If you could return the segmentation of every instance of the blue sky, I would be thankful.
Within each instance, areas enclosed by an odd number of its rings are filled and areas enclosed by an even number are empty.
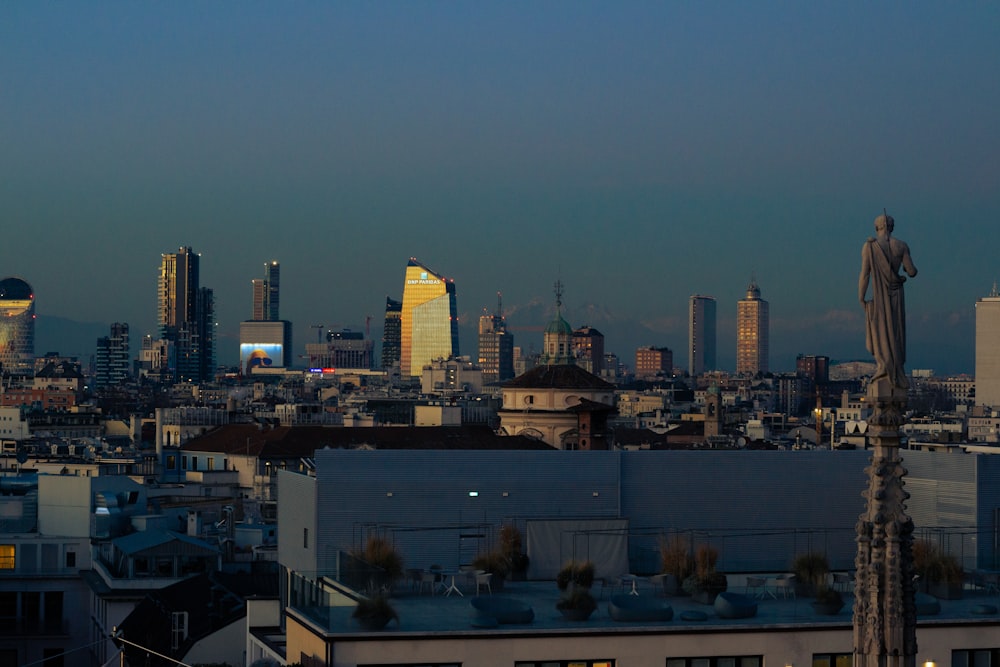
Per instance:
[[[361,327],[369,314],[377,337],[386,294],[399,298],[408,256],[455,279],[463,322],[471,326],[500,290],[519,343],[538,349],[557,277],[566,285],[566,315],[572,326],[591,324],[606,333],[608,349],[631,361],[636,345],[667,345],[685,365],[687,297],[698,292],[718,298],[720,365],[734,366],[734,312],[752,274],[772,306],[772,368],[790,369],[797,353],[866,358],[856,288],[861,246],[883,206],[896,218],[896,234],[909,243],[920,274],[908,284],[909,368],[934,368],[943,373],[973,371],[974,304],[1000,275],[993,239],[1000,219],[1000,39],[1000,6],[995,3],[567,2],[2,3],[0,13],[0,275],[19,275],[34,285],[39,313],[90,322],[129,321],[135,335],[153,331],[158,256],[187,244],[202,254],[202,283],[215,289],[224,359],[235,358],[237,322],[250,316],[251,284],[271,258],[282,262],[282,316],[294,322],[300,343],[312,338],[311,324]],[[461,351],[475,353],[475,340],[465,328]]]

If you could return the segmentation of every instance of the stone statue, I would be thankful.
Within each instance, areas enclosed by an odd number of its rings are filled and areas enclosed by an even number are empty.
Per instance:
[[[875,358],[877,367],[873,382],[884,379],[894,388],[904,389],[908,386],[904,370],[906,347],[904,294],[903,287],[906,277],[899,274],[900,267],[911,277],[916,276],[917,271],[911,259],[909,249],[906,243],[891,236],[894,226],[894,219],[885,213],[874,220],[877,238],[869,238],[863,246],[858,295],[866,315],[866,347]],[[866,300],[869,283],[871,283],[872,300]]]

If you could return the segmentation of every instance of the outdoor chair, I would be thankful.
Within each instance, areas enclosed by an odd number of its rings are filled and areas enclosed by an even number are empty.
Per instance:
[[[492,594],[491,583],[492,573],[481,573],[475,575],[476,585],[476,596],[480,594],[482,588],[485,587],[491,596]]]
[[[746,579],[746,583],[744,592],[747,597],[764,599],[766,592],[766,578],[762,577],[756,577],[748,576]]]

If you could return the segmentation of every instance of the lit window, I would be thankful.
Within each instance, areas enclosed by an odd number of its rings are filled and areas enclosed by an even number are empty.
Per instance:
[[[15,569],[15,545],[0,545],[0,570],[11,570]]]

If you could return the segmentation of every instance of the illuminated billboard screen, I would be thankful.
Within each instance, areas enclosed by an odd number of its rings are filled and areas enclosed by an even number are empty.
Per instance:
[[[254,368],[278,368],[283,367],[283,345],[279,343],[242,343],[240,347],[240,362],[245,374],[250,375]]]

